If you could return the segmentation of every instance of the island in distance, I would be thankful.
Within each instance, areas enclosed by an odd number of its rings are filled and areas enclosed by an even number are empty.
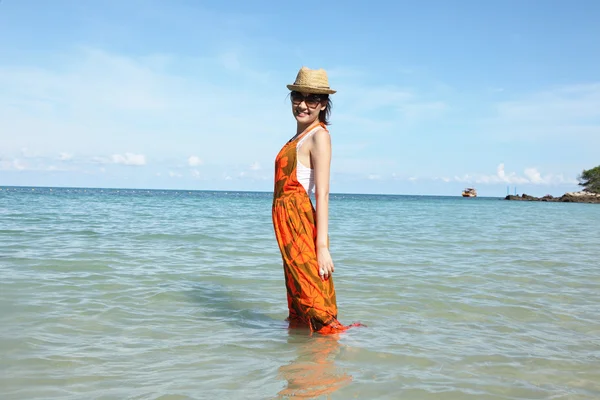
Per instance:
[[[600,193],[595,193],[584,191],[578,192],[569,192],[559,197],[555,197],[548,195],[542,197],[538,197],[532,196],[526,194],[518,195],[507,195],[504,200],[532,201],[559,202],[593,203],[600,204]]]
[[[540,198],[524,194],[520,195],[507,195],[504,200],[534,201],[584,203],[593,203],[600,204],[600,165],[588,170],[583,170],[581,174],[577,177],[580,186],[583,186],[583,190],[578,192],[568,192],[560,197],[554,197],[550,195],[547,195]]]

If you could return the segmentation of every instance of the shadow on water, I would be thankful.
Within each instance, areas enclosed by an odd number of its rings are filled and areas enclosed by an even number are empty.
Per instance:
[[[250,306],[251,302],[246,299],[235,297],[232,291],[221,285],[213,283],[197,283],[186,293],[189,297],[202,307],[203,314],[216,319],[237,325],[244,328],[262,328],[266,326],[273,328],[285,329],[288,325],[285,321],[273,318],[267,314],[251,309]]]

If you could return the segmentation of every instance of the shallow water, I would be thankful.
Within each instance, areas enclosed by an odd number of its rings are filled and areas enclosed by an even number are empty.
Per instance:
[[[291,397],[346,399],[600,399],[600,205],[510,202],[496,199],[398,196],[332,195],[330,233],[341,322],[359,321],[367,325],[329,338],[287,328],[285,291],[280,259],[270,220],[271,194],[254,193],[26,188],[3,188],[0,192],[0,395],[2,399],[270,399]]]

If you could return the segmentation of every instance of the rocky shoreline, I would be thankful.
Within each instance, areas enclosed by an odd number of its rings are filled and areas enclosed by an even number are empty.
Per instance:
[[[541,197],[536,197],[525,194],[519,195],[507,195],[504,200],[531,201],[560,202],[592,203],[600,204],[600,194],[582,191],[580,192],[569,192],[559,197],[555,197],[548,195]]]

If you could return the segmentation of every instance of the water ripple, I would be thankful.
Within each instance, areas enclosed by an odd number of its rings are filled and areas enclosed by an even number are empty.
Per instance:
[[[600,276],[599,267],[600,207],[574,204],[514,203],[490,199],[332,195],[330,232],[341,321],[361,321],[369,326],[335,337],[310,336],[304,331],[289,331],[284,320],[287,313],[281,261],[270,222],[270,194],[259,193],[69,189],[11,188],[0,192],[0,386],[3,399],[198,399],[273,399],[291,396],[384,399],[600,399]]]

